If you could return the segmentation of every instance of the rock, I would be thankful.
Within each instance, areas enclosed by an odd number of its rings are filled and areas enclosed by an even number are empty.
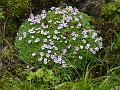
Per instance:
[[[99,18],[100,16],[101,9],[104,4],[105,4],[105,0],[86,0],[80,4],[80,8],[79,8],[81,11],[93,16],[96,18]]]
[[[102,6],[106,3],[111,2],[109,1],[114,1],[112,0],[55,0],[57,1],[51,0],[46,0],[40,1],[38,0],[34,1],[36,0],[32,0],[32,11],[34,12],[38,12],[40,9],[40,13],[42,9],[47,9],[47,11],[50,7],[55,6],[56,7],[60,6],[64,6],[68,5],[79,8],[79,10],[90,15],[95,17],[96,18],[100,18],[100,14]]]

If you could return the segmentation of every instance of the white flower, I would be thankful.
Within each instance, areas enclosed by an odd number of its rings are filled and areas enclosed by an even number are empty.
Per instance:
[[[48,35],[47,38],[50,38],[50,35]]]
[[[78,34],[76,34],[75,37],[78,37]]]
[[[79,51],[79,47],[77,47],[76,46],[75,51]]]
[[[50,45],[54,45],[54,42],[52,41],[50,41]]]
[[[97,33],[93,33],[92,38],[93,40],[97,35]]]
[[[55,45],[54,48],[55,50],[59,50],[58,49]]]
[[[94,54],[97,52],[92,49],[94,48],[90,48],[90,52],[92,52]]]
[[[95,51],[99,51],[99,48],[97,47],[93,49],[95,49]]]
[[[88,36],[87,35],[83,35],[83,38],[87,38]]]
[[[50,57],[50,54],[48,53],[47,52],[46,57]]]
[[[49,28],[48,27],[48,25],[42,27],[45,29]]]
[[[41,27],[44,27],[45,26],[44,23],[41,23]]]
[[[53,37],[53,39],[57,39],[58,38],[55,34]]]
[[[58,60],[60,64],[62,60],[62,56],[58,56]]]
[[[61,9],[57,7],[57,8],[54,9],[57,11],[59,11]]]
[[[76,50],[75,52],[74,50],[73,54],[77,54]]]
[[[49,39],[50,42],[53,40]]]
[[[40,14],[39,16],[38,14],[35,18],[35,22],[40,24],[41,18]]]
[[[48,33],[46,30],[43,34],[43,35],[47,35]]]
[[[57,40],[61,39],[57,37]]]
[[[35,42],[39,42],[40,40],[41,39],[37,38],[33,41]]]
[[[35,56],[36,55],[35,51],[33,54],[32,52],[32,56]]]
[[[65,39],[67,38],[63,36],[62,38]]]
[[[71,35],[74,36],[77,34],[74,32],[72,32]]]
[[[43,51],[45,49],[44,45],[42,45],[41,48]]]
[[[72,6],[67,6],[66,9],[68,12],[73,12],[73,10]]]
[[[62,23],[63,28],[64,27],[68,27],[67,23]]]
[[[44,42],[48,42],[47,41],[46,37],[45,39],[43,39]]]
[[[44,10],[42,10],[42,13],[46,13],[46,11]]]
[[[28,19],[29,22],[34,22],[34,18],[35,18],[33,14],[30,14],[30,17]]]
[[[62,68],[63,66],[64,68],[68,65],[66,64],[62,64]]]
[[[47,31],[47,35],[48,34],[51,32]]]
[[[44,56],[44,52],[40,52],[40,56]]]
[[[67,65],[63,59],[62,62],[62,67],[66,67]]]
[[[82,31],[82,33],[83,35],[87,34],[88,30],[86,30],[86,29]]]
[[[101,41],[102,41],[102,37],[99,37],[98,40]]]
[[[51,23],[52,21],[53,20],[49,20],[48,23]]]
[[[48,48],[48,45],[47,44],[43,44],[44,47],[47,48]]]
[[[74,12],[77,13],[80,11],[76,8],[74,8]]]
[[[35,21],[34,19],[35,23],[40,23],[41,19],[36,17],[35,16]]]
[[[80,49],[83,49],[83,47],[84,46],[80,45]]]
[[[66,17],[65,18],[66,22],[71,22],[69,21],[73,18],[69,16],[68,16]]]
[[[22,39],[22,37],[17,38],[19,39],[20,42]]]
[[[28,43],[31,43],[32,41],[33,40],[28,40]]]
[[[44,64],[47,64],[48,61],[47,58],[44,58]]]
[[[92,45],[88,44],[85,46],[85,49],[90,49],[88,48]]]
[[[89,29],[88,32],[93,32],[95,30]]]
[[[24,39],[26,37],[27,33],[25,32],[23,32]]]
[[[41,13],[41,15],[40,15],[42,19],[45,19],[46,18],[46,14]]]
[[[82,42],[85,43],[86,43],[86,40],[83,39]]]
[[[71,45],[69,45],[68,48],[69,50],[71,47]]]
[[[67,49],[63,49],[62,52],[63,50],[63,54],[64,56],[67,51]]]
[[[81,56],[79,56],[79,59],[83,59],[83,57]]]
[[[82,24],[80,23],[79,22],[78,27],[81,27]]]
[[[65,21],[63,19],[59,22],[64,23]]]
[[[72,6],[67,6],[66,9],[73,10]]]
[[[99,42],[98,45],[100,49],[103,48],[103,43],[101,42]]]
[[[42,61],[44,59],[42,57],[38,59],[38,61]]]
[[[41,34],[44,34],[44,30],[41,30]]]
[[[50,53],[53,51],[49,50],[46,52]]]
[[[72,32],[71,35],[75,37],[73,38],[79,37],[77,36],[79,35],[74,32]]]
[[[57,30],[55,30],[54,33],[56,34],[61,33]]]
[[[48,49],[52,49],[52,46],[50,45],[47,46]]]
[[[34,28],[32,28],[27,31],[32,34],[33,33],[35,33]]]
[[[61,24],[60,27],[59,25],[57,29],[62,29],[63,27]]]
[[[67,12],[65,10],[61,10],[60,12],[59,10],[59,14],[65,14]]]
[[[33,25],[35,23],[30,23],[30,25]]]
[[[53,10],[56,8],[54,7],[49,8],[52,10]]]
[[[55,55],[51,55],[51,59],[54,59],[55,57]]]

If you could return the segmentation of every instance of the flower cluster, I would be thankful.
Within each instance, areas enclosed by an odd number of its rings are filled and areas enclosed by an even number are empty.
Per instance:
[[[32,13],[26,22],[20,27],[20,31],[18,33],[16,41],[16,45],[18,48],[21,59],[26,60],[29,62],[30,60],[34,61],[38,61],[41,63],[47,64],[53,62],[57,64],[61,64],[64,68],[65,67],[68,65],[67,61],[68,57],[70,57],[80,59],[79,61],[85,57],[82,53],[84,51],[88,51],[94,54],[98,51],[103,47],[102,42],[102,38],[97,35],[96,31],[91,28],[89,21],[90,21],[90,17],[85,14],[81,12],[79,12],[77,8],[73,8],[70,6],[66,6],[66,8],[60,8],[52,7],[47,13],[44,9],[40,15],[34,16]]]

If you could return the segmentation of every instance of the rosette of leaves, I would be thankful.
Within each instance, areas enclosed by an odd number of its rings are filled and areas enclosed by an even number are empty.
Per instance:
[[[53,7],[47,12],[44,10],[42,11],[40,15],[34,16],[32,13],[30,16],[21,26],[17,35],[15,45],[17,47],[21,60],[31,63],[33,63],[37,61],[40,65],[45,65],[49,67],[49,68],[55,66],[69,67],[70,65],[74,65],[78,67],[80,67],[84,62],[85,64],[86,60],[93,60],[95,57],[95,55],[94,55],[98,50],[102,48],[102,38],[100,37],[98,37],[97,33],[89,23],[91,20],[89,16],[81,12],[79,12],[77,8],[72,8],[71,6],[67,6],[64,8]]]

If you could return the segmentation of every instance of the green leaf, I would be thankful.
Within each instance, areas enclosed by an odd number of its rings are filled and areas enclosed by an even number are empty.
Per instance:
[[[53,70],[47,70],[47,72],[46,76],[48,79],[52,79],[54,75],[52,71]]]
[[[3,15],[3,13],[0,13],[0,19],[5,18]]]
[[[41,77],[43,77],[43,73],[44,74],[42,69],[40,69],[36,71],[35,75],[40,78]]]
[[[35,74],[32,72],[31,71],[28,77],[27,75],[27,80],[32,80],[34,78]]]
[[[120,12],[120,9],[117,10]]]

